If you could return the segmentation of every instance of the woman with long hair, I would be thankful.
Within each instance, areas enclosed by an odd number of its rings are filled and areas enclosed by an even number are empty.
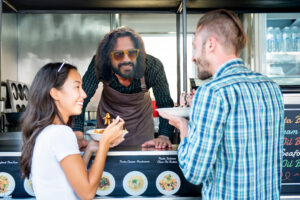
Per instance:
[[[31,176],[36,198],[44,200],[51,199],[92,199],[95,195],[104,167],[107,153],[110,146],[120,143],[123,139],[122,135],[124,122],[121,118],[117,118],[105,130],[101,138],[95,158],[88,172],[84,162],[80,155],[76,137],[74,133],[70,127],[72,123],[72,116],[81,114],[82,106],[86,95],[82,88],[82,81],[81,77],[77,71],[76,67],[66,63],[49,63],[41,68],[36,75],[29,90],[29,96],[28,105],[23,117],[22,131],[23,135],[23,144],[20,164],[23,176],[27,178]]]

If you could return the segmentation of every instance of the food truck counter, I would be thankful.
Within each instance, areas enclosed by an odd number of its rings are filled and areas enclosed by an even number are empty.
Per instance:
[[[173,145],[169,150],[158,150],[138,147],[138,146],[119,147],[109,150],[103,175],[96,194],[95,199],[110,199],[114,198],[141,199],[200,199],[201,193],[201,186],[196,186],[187,182],[180,171],[177,160],[177,145]],[[1,133],[0,140],[0,175],[8,179],[9,183],[5,192],[0,193],[0,198],[7,196],[14,198],[34,198],[34,192],[31,186],[31,180],[21,178],[19,162],[21,151],[22,140],[21,136],[21,132],[9,132],[7,133]],[[94,157],[92,157],[88,166],[93,162]]]
[[[123,198],[130,199],[160,199],[164,200],[175,199],[201,199],[201,186],[196,186],[187,182],[183,176],[179,168],[177,158],[177,145],[173,145],[172,148],[164,150],[157,150],[153,148],[142,148],[137,146],[119,147],[114,148],[109,151],[102,179],[94,199],[119,199]],[[9,185],[6,192],[0,193],[0,198],[8,196],[13,199],[34,199],[34,192],[30,184],[31,180],[21,178],[19,162],[21,152],[20,152],[22,143],[21,132],[10,132],[6,133],[1,133],[0,140],[0,177],[3,176],[9,180]],[[300,200],[300,196],[295,192],[290,194],[282,194],[281,200]],[[89,165],[93,162],[94,156],[90,161]]]

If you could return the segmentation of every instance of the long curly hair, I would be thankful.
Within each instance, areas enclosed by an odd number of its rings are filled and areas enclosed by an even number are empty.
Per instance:
[[[113,30],[105,35],[103,39],[99,43],[96,55],[95,62],[95,69],[97,76],[98,80],[103,80],[109,83],[112,79],[112,65],[110,57],[110,52],[113,51],[117,41],[117,38],[121,37],[125,37],[129,36],[133,42],[135,47],[135,48],[140,50],[140,52],[137,58],[136,70],[135,73],[134,78],[138,78],[137,79],[141,78],[144,74],[145,69],[146,65],[145,58],[146,60],[146,55],[143,41],[140,35],[130,27],[120,27],[114,30]]]
[[[49,63],[42,67],[38,72],[35,77],[29,90],[29,96],[27,108],[22,116],[22,133],[23,141],[22,152],[20,160],[21,169],[22,177],[29,177],[31,170],[32,159],[34,146],[37,138],[40,133],[44,128],[53,123],[55,116],[58,116],[59,119],[64,125],[65,123],[53,99],[50,95],[51,88],[61,89],[67,78],[69,73],[71,69],[77,70],[77,68],[69,64],[65,63],[59,72],[57,71],[63,63]],[[72,126],[72,119],[70,118],[66,125]]]

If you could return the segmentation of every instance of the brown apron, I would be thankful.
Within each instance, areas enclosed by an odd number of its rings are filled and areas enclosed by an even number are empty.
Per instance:
[[[152,114],[152,103],[149,91],[147,91],[144,77],[140,78],[142,91],[138,93],[134,94],[124,94],[117,91],[110,87],[107,83],[103,83],[103,90],[101,99],[98,106],[97,119],[97,128],[103,128],[108,126],[104,124],[104,118],[108,112],[113,120],[115,118],[119,115],[125,122],[124,128],[128,129],[128,133],[125,137],[125,140],[119,145],[140,145],[149,140],[154,139],[154,124]]]

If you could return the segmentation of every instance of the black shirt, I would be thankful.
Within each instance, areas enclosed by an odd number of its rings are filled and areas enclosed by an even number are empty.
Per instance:
[[[160,60],[152,56],[147,54],[146,57],[146,63],[145,76],[144,74],[147,89],[152,88],[155,97],[157,108],[169,107],[173,107],[174,105],[173,101],[170,96],[169,87],[165,73],[163,65]],[[95,93],[98,87],[99,81],[97,78],[94,66],[94,62],[95,56],[94,56],[86,72],[83,77],[83,89],[86,93],[87,97],[84,101],[82,114],[75,117],[75,124],[73,128],[74,131],[83,131],[84,119],[84,115],[86,107],[92,97]],[[109,85],[114,89],[122,93],[131,94],[137,93],[142,91],[141,86],[140,79],[133,79],[128,87],[126,87],[119,83],[117,77],[113,74],[113,78]],[[172,134],[174,130],[173,126],[169,125],[168,120],[159,117],[159,128],[158,135],[165,135],[172,139]]]

